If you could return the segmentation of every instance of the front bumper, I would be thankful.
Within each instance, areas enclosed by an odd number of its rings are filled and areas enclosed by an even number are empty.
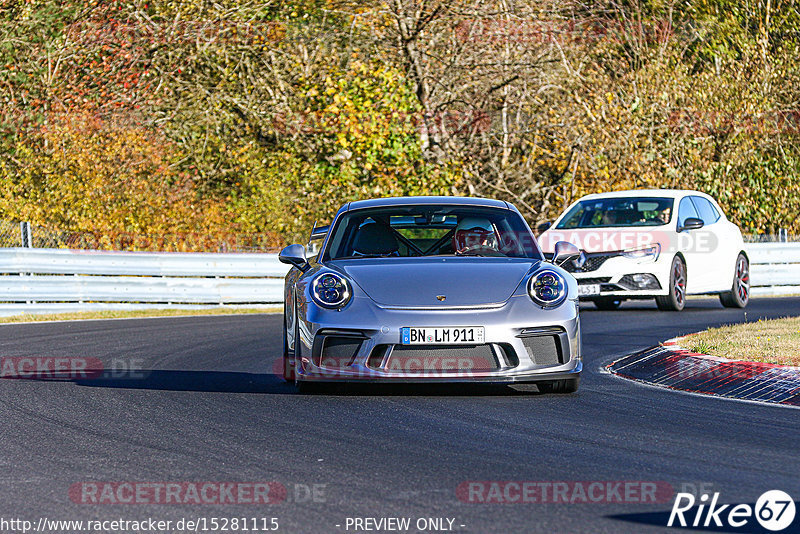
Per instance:
[[[528,297],[514,296],[503,304],[492,307],[464,309],[445,308],[431,309],[396,309],[379,307],[367,298],[356,298],[344,311],[326,310],[308,303],[300,318],[300,335],[294,363],[296,380],[303,382],[381,382],[404,383],[436,382],[493,383],[520,383],[576,377],[582,369],[578,309],[576,301],[568,301],[555,309],[542,309],[534,305]],[[400,345],[400,329],[404,327],[484,327],[485,341],[479,345]]]
[[[622,256],[612,256],[602,262],[597,269],[581,272],[572,272],[578,283],[580,300],[587,300],[605,297],[620,297],[629,299],[644,298],[667,295],[669,291],[670,268],[671,258],[663,254],[655,261],[639,261],[626,258]],[[584,292],[591,287],[599,291],[588,294]]]

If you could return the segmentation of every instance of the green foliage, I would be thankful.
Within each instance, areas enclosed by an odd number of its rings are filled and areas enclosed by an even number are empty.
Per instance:
[[[339,207],[348,201],[374,197],[434,194],[447,194],[456,181],[455,173],[448,167],[435,167],[424,162],[417,129],[420,113],[418,105],[398,71],[354,61],[346,70],[331,69],[303,82],[296,90],[305,96],[305,106],[300,113],[276,118],[272,132],[287,140],[281,142],[278,151],[263,150],[260,169],[257,164],[248,174],[239,193],[236,211],[245,228],[255,231],[277,228],[282,234],[298,239],[306,237],[311,222],[328,222]],[[302,137],[301,141],[291,142],[292,136]],[[287,218],[287,207],[292,216]]]

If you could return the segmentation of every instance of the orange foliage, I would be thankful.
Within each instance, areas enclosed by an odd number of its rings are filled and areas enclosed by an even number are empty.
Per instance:
[[[215,237],[227,238],[237,229],[228,224],[224,203],[220,200],[199,197],[192,177],[176,169],[182,155],[177,147],[153,129],[128,125],[120,126],[89,114],[50,116],[44,125],[17,143],[14,160],[0,163],[4,174],[16,178],[0,182],[0,217],[28,221],[34,224],[106,237],[96,245],[103,247],[142,248],[160,248],[158,236],[184,235],[182,248],[189,250],[214,250]],[[186,239],[185,235],[206,236],[202,239]]]

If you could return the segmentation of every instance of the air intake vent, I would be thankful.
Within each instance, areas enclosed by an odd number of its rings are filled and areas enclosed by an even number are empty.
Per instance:
[[[554,335],[539,335],[541,336],[523,337],[522,341],[528,354],[536,365],[555,365],[563,363],[563,355],[561,350],[559,337]]]
[[[321,348],[315,356],[314,361],[315,365],[325,368],[334,369],[341,369],[350,366],[353,362],[361,346],[362,338],[348,337],[325,336],[321,342]]]

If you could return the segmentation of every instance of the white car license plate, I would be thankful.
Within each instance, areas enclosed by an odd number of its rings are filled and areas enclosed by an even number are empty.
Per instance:
[[[600,284],[588,284],[586,285],[578,285],[578,296],[600,295]]]
[[[401,330],[401,344],[406,345],[418,345],[445,344],[449,345],[458,344],[484,344],[484,327],[403,327]]]

